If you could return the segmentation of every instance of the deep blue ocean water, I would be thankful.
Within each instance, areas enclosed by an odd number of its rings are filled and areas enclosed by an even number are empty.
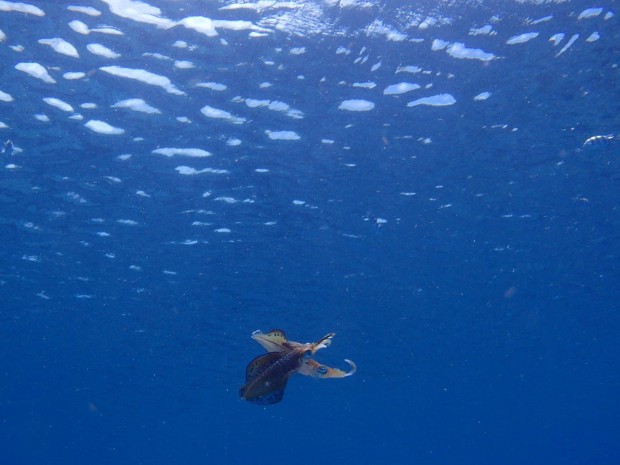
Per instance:
[[[0,142],[10,141],[0,159],[0,464],[234,464],[288,462],[295,464],[620,464],[620,272],[620,139],[619,95],[620,31],[616,1],[498,2],[276,2],[84,0],[79,2],[0,2]],[[280,327],[295,341],[314,341],[333,330],[334,344],[316,355],[320,362],[346,369],[345,357],[357,363],[357,373],[345,379],[319,380],[294,374],[281,403],[261,407],[238,398],[248,361],[264,352],[250,333]]]

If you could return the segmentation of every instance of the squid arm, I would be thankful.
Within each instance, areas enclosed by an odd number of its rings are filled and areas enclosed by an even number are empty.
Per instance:
[[[299,369],[299,373],[316,378],[344,378],[353,375],[356,371],[356,366],[354,362],[348,359],[344,359],[351,367],[350,371],[346,372],[337,368],[333,368],[319,363],[312,359],[310,359],[305,361],[301,368]]]

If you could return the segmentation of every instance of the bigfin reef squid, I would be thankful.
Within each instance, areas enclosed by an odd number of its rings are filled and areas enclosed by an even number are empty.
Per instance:
[[[252,333],[252,338],[260,344],[268,353],[254,358],[248,365],[246,369],[246,381],[239,391],[241,398],[256,404],[266,405],[278,403],[283,399],[284,391],[290,376],[297,373],[317,378],[343,378],[353,375],[357,369],[355,363],[348,359],[344,360],[351,366],[351,370],[347,372],[321,364],[312,358],[316,352],[329,346],[336,333],[330,333],[313,343],[300,343],[288,340],[284,331],[275,329],[263,334],[260,330]]]

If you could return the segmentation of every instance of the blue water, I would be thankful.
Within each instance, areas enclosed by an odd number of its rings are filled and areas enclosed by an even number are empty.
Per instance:
[[[454,464],[620,464],[620,315],[619,259],[620,139],[583,144],[589,137],[620,133],[618,2],[428,2],[424,3],[302,2],[247,4],[151,0],[147,3],[88,0],[76,3],[62,1],[0,2],[0,140],[15,143],[0,158],[0,465],[275,463]],[[261,407],[238,398],[247,363],[264,350],[249,337],[254,330],[282,328],[293,341],[308,342],[335,331],[332,346],[315,354],[318,361],[347,370],[346,357],[357,364],[357,374],[344,379],[320,380],[294,374],[281,403]],[[226,21],[201,31],[175,23],[189,16]],[[79,56],[59,52],[38,40],[58,38],[72,45]],[[147,113],[114,104],[140,98],[160,113]],[[141,71],[138,81],[101,69],[111,66]],[[403,82],[420,86],[405,93],[383,94],[386,87]],[[156,149],[197,149],[212,155],[194,158],[179,150],[158,154]],[[55,83],[31,75],[32,63],[41,64]],[[171,86],[148,84],[145,72],[168,78]],[[339,108],[347,100],[362,100],[362,112]],[[107,47],[114,55],[87,48],[94,43]],[[217,111],[218,119],[200,112],[206,105]],[[76,80],[63,77],[65,72],[83,72]],[[269,135],[290,130],[285,141]]]

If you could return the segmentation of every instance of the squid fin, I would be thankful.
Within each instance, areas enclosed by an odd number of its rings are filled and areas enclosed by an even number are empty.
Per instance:
[[[275,329],[263,334],[260,330],[253,332],[251,337],[255,340],[264,348],[269,352],[282,352],[291,350],[291,345],[287,339],[283,330]]]
[[[285,387],[280,388],[258,396],[245,398],[249,402],[260,405],[269,405],[277,403],[283,400],[284,393]]]
[[[282,354],[275,352],[271,352],[266,354],[259,356],[255,358],[247,365],[246,370],[246,383],[253,381],[260,376],[271,366],[275,363],[282,358]]]
[[[276,376],[266,373],[273,365],[279,362],[283,357],[282,353],[272,352],[254,358],[248,365],[246,369],[246,382],[239,392],[241,397],[251,402],[264,405],[269,404],[276,403],[282,400],[285,388],[288,381],[288,376]]]

